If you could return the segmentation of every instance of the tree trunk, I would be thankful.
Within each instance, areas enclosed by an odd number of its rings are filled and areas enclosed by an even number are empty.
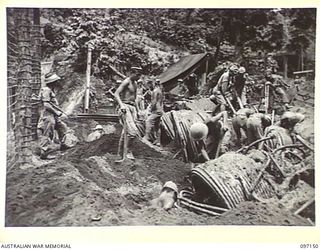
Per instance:
[[[38,91],[40,83],[40,51],[39,34],[34,32],[32,23],[38,18],[33,15],[33,10],[31,9],[13,8],[15,9],[8,9],[8,15],[12,17],[10,25],[8,23],[8,45],[10,44],[10,40],[14,42],[7,49],[12,51],[8,55],[9,60],[8,61],[8,88],[10,88],[8,99],[9,107],[8,111],[12,118],[12,126],[14,137],[14,163],[23,164],[30,162],[32,153],[30,145],[30,142],[35,139],[34,133],[36,125],[32,123],[32,117],[36,115],[32,110],[31,96],[33,91]],[[11,163],[8,160],[8,165]],[[19,60],[15,59],[16,56]]]
[[[214,68],[211,70],[213,71],[217,65],[218,61],[218,59],[220,51],[221,44],[223,40],[224,34],[224,30],[222,22],[222,18],[220,21],[221,25],[220,23],[220,30],[219,34],[217,47],[214,55]]]

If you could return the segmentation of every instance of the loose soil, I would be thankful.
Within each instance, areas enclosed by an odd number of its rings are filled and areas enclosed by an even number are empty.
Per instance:
[[[235,208],[228,211],[217,217],[207,215],[185,208],[173,208],[167,212],[152,205],[151,201],[159,196],[163,185],[167,181],[172,181],[176,183],[179,190],[186,188],[192,188],[190,181],[190,173],[192,166],[179,160],[173,159],[174,150],[167,152],[157,147],[148,145],[138,139],[134,141],[132,148],[136,161],[128,160],[120,164],[115,162],[118,158],[117,153],[121,127],[117,124],[101,124],[109,132],[96,141],[88,143],[85,139],[97,123],[93,121],[78,121],[74,119],[67,122],[69,127],[73,129],[80,141],[75,147],[62,152],[56,153],[57,158],[51,161],[41,160],[35,154],[31,163],[23,166],[7,166],[6,199],[6,226],[102,226],[125,225],[267,225],[300,226],[311,225],[310,221],[293,213],[314,196],[314,190],[309,181],[298,180],[291,189],[286,186],[286,192],[262,202],[252,201],[243,201]],[[300,111],[306,115],[305,121],[297,128],[309,142],[313,142],[313,108],[309,106],[294,107],[294,111]],[[309,156],[305,162],[306,167],[314,168],[313,156]],[[307,216],[314,221],[314,206]],[[218,174],[223,177],[223,172]]]

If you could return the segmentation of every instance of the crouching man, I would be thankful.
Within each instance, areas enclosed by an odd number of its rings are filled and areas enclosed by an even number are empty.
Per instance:
[[[272,137],[272,144],[273,148],[275,148],[279,146],[288,145],[293,143],[295,138],[295,133],[294,129],[297,124],[302,122],[303,121],[305,117],[303,114],[294,112],[286,111],[288,112],[284,112],[279,121],[274,125],[267,127],[265,131],[265,137]]]
[[[94,128],[94,131],[88,135],[87,142],[91,142],[97,140],[103,136],[104,135],[104,131],[103,127],[99,124]]]
[[[262,138],[264,134],[265,128],[271,125],[271,118],[269,115],[261,113],[254,113],[248,118],[246,124],[246,128],[247,144],[249,144],[253,142]]]
[[[220,153],[221,144],[226,131],[228,130],[227,123],[227,111],[223,111],[214,116],[211,117],[205,120],[204,123],[197,123],[193,124],[190,128],[190,132],[192,139],[198,142],[198,148],[201,154],[205,161],[209,161],[210,159],[214,159],[218,157]]]
[[[241,131],[244,131],[246,134],[246,126],[248,118],[254,113],[254,111],[248,108],[242,108],[241,110],[240,108],[232,119],[232,125],[237,138],[237,142],[236,143],[238,146],[241,145],[242,138],[241,133]]]
[[[173,207],[177,199],[178,191],[178,189],[175,183],[171,181],[169,181],[165,183],[161,191],[161,193],[159,197],[152,202],[154,206],[162,208],[167,211]]]

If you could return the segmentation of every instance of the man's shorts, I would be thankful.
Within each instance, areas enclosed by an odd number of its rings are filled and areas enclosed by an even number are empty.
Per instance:
[[[124,105],[126,109],[125,115],[125,119],[127,127],[127,131],[128,135],[134,137],[138,135],[138,129],[136,125],[137,117],[137,110],[135,106],[128,104],[124,104]],[[123,115],[121,110],[119,110],[120,122],[122,125],[124,124]]]

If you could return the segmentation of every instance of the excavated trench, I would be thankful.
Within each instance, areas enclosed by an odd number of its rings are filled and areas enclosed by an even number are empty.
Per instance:
[[[259,188],[263,199],[274,197],[269,202],[248,202],[245,196],[245,186],[250,189],[250,183],[258,176],[258,171],[262,166],[251,160],[242,156],[231,157],[227,153],[220,163],[208,168],[197,168],[191,173],[192,165],[172,158],[178,149],[168,144],[166,148],[170,151],[165,154],[156,147],[152,147],[136,139],[132,145],[133,154],[137,157],[135,161],[129,160],[120,164],[116,163],[118,146],[121,128],[119,124],[101,123],[108,133],[97,140],[89,143],[84,141],[97,123],[93,121],[79,121],[75,119],[69,119],[68,124],[80,141],[75,147],[59,154],[54,161],[43,161],[34,155],[32,163],[26,166],[13,168],[7,171],[6,210],[6,226],[101,226],[124,225],[214,225],[218,224],[229,225],[311,225],[306,219],[293,215],[294,211],[314,196],[314,188],[304,181],[296,180],[294,190],[285,189],[279,202],[278,193],[274,196],[274,190],[264,180]],[[190,209],[173,209],[168,212],[162,210],[151,205],[153,199],[157,198],[165,181],[172,181],[177,184],[180,191],[185,188],[192,189],[191,180],[197,193],[194,199],[230,209],[219,217],[209,216]],[[314,135],[307,128],[314,120],[299,128],[311,143]],[[314,219],[314,210],[311,205],[305,212],[309,218]],[[305,160],[306,165],[313,167],[314,161],[312,156]],[[215,180],[206,182],[199,176],[204,174]],[[230,135],[229,151],[234,148],[233,142],[234,136]],[[242,177],[244,182],[237,181],[237,177]],[[71,109],[78,109],[75,105]],[[310,119],[314,117],[311,113]]]

